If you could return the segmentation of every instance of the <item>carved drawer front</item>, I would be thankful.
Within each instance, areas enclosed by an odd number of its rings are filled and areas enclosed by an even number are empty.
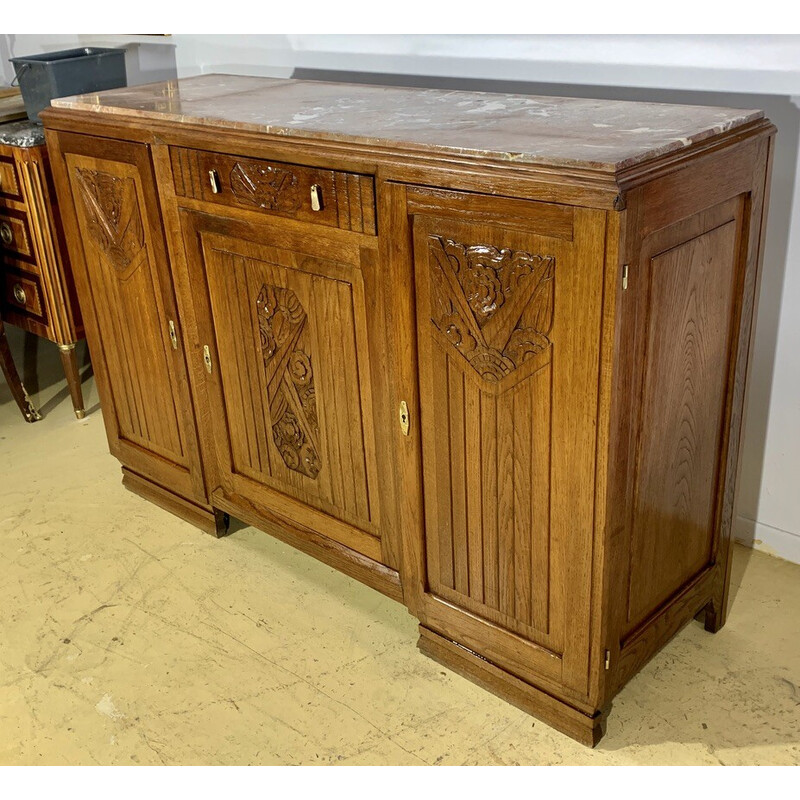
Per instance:
[[[46,314],[42,298],[42,291],[38,276],[14,271],[8,270],[3,273],[3,307],[9,311],[37,317],[39,321],[45,320]]]
[[[171,148],[171,154],[176,194],[228,206],[238,207],[338,228],[375,235],[374,184],[371,176],[308,167],[258,159],[246,158],[181,148]]]
[[[4,153],[0,153],[0,198],[5,198],[20,201],[22,200],[21,192],[19,182],[13,157]]]
[[[0,211],[0,248],[5,251],[27,260],[33,261],[34,257],[26,212],[3,208]]]

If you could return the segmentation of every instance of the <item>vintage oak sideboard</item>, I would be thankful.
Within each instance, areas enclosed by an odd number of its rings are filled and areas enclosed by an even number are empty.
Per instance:
[[[407,605],[419,622],[421,651],[589,745],[599,741],[614,693],[685,623],[700,614],[711,632],[725,623],[737,459],[774,128],[759,111],[426,90],[211,75],[60,100],[43,117],[111,450],[122,463],[124,485],[210,532],[223,532],[228,514],[260,527]]]

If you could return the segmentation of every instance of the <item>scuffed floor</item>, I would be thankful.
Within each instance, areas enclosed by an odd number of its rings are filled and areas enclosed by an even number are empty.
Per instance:
[[[25,425],[0,383],[0,764],[800,764],[800,567],[739,547],[734,561],[734,599],[727,626],[714,637],[692,622],[617,696],[610,716],[607,736],[592,752],[418,654],[415,623],[403,607],[257,530],[243,526],[219,542],[122,489],[118,464],[109,454],[91,375],[83,382],[90,413],[83,422],[74,419],[53,345],[26,339],[12,329],[12,345],[46,416],[39,424]]]

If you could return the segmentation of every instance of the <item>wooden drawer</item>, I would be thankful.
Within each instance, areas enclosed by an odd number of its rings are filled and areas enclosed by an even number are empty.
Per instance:
[[[29,261],[34,261],[34,255],[32,247],[27,216],[24,212],[0,207],[0,249]]]
[[[35,317],[41,322],[46,321],[46,313],[43,301],[41,286],[38,276],[10,270],[5,270],[2,276],[2,306],[11,311]]]
[[[11,156],[0,153],[0,197],[17,201],[22,201],[21,191],[14,160]]]
[[[182,148],[170,148],[176,194],[228,206],[259,210],[271,214],[373,235],[376,234],[374,184],[372,176],[309,167]],[[312,201],[312,193],[316,194],[317,202]]]

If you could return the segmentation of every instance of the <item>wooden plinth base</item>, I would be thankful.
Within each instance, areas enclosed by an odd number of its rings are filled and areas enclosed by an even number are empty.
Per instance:
[[[519,679],[467,649],[421,625],[418,646],[420,651],[436,661],[581,743],[593,748],[604,735],[607,710],[599,712],[592,717]]]
[[[129,490],[150,501],[181,518],[205,532],[217,537],[224,535],[227,531],[228,523],[228,516],[222,511],[194,503],[138,475],[123,467],[123,485]]]

